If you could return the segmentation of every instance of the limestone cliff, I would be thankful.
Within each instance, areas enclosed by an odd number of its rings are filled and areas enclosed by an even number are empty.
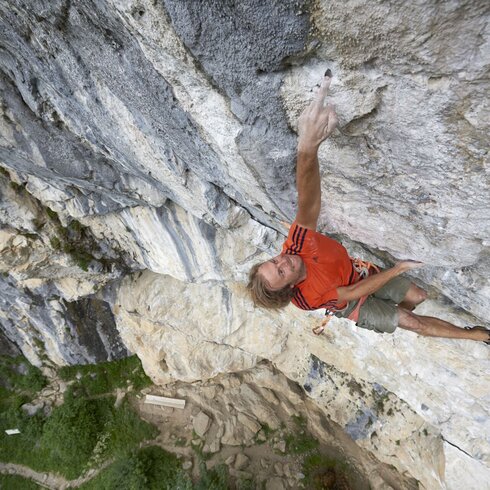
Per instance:
[[[0,2],[0,260],[2,351],[18,347],[34,363],[70,364],[116,358],[135,351],[156,383],[205,380],[220,374],[247,370],[266,358],[291,380],[301,385],[315,403],[363,448],[419,481],[424,488],[483,489],[490,479],[488,348],[482,344],[421,338],[404,331],[383,337],[338,320],[321,339],[309,334],[316,317],[289,308],[277,315],[253,309],[242,287],[249,267],[278,250],[286,232],[280,220],[292,221],[295,210],[294,172],[297,116],[310,99],[326,67],[334,72],[331,95],[340,117],[339,130],[322,146],[320,160],[324,198],[320,229],[342,241],[351,253],[387,266],[397,259],[417,259],[427,264],[413,279],[428,289],[432,298],[420,311],[450,319],[459,325],[486,323],[490,302],[490,185],[488,161],[490,32],[488,3],[482,0],[449,2],[341,1],[297,1],[56,0],[47,2],[13,0]]]

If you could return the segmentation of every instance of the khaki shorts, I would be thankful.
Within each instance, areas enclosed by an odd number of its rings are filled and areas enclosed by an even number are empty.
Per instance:
[[[397,305],[402,302],[407,292],[411,285],[411,280],[398,276],[391,280],[380,289],[368,297],[360,309],[357,326],[381,333],[393,333],[397,327],[399,318]],[[348,310],[338,316],[347,317],[352,309],[350,304]]]

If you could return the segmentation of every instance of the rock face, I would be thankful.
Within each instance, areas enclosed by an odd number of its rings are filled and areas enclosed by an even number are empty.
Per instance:
[[[0,3],[0,262],[2,349],[12,353],[14,343],[34,363],[70,364],[113,359],[136,351],[154,382],[195,381],[252,368],[262,359],[270,359],[290,379],[303,387],[315,403],[362,447],[420,481],[425,488],[482,489],[489,480],[488,385],[488,348],[474,343],[424,339],[403,331],[387,337],[357,330],[347,322],[336,322],[320,340],[308,333],[316,317],[289,308],[274,314],[253,309],[242,286],[251,264],[268,257],[280,247],[285,231],[281,221],[295,219],[295,130],[298,114],[311,98],[326,68],[334,72],[331,95],[340,117],[339,130],[321,147],[320,158],[324,202],[319,229],[341,240],[351,253],[387,265],[398,259],[417,259],[427,264],[413,279],[429,289],[432,299],[420,312],[445,317],[460,325],[485,323],[490,305],[490,223],[488,151],[489,8],[486,1],[435,2],[295,1],[192,2],[135,0],[24,2]]]

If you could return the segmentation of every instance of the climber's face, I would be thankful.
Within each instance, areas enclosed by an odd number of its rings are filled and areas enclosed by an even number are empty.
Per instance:
[[[306,277],[304,264],[301,258],[297,255],[281,254],[264,263],[259,267],[258,272],[267,282],[272,290],[280,290],[287,286],[293,287]]]

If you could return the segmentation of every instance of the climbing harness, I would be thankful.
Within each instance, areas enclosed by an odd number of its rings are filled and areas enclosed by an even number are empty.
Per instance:
[[[380,272],[380,269],[373,263],[356,258],[351,258],[353,269],[360,275],[359,280],[365,279],[370,275],[375,274]],[[313,328],[312,331],[315,335],[321,335],[324,331],[326,326],[335,314],[344,310],[337,310],[326,309],[325,316],[320,325]],[[347,317],[349,319],[357,323],[359,317],[360,309],[367,299],[369,295],[365,295],[359,299],[355,308]],[[344,309],[348,308],[348,304]]]

